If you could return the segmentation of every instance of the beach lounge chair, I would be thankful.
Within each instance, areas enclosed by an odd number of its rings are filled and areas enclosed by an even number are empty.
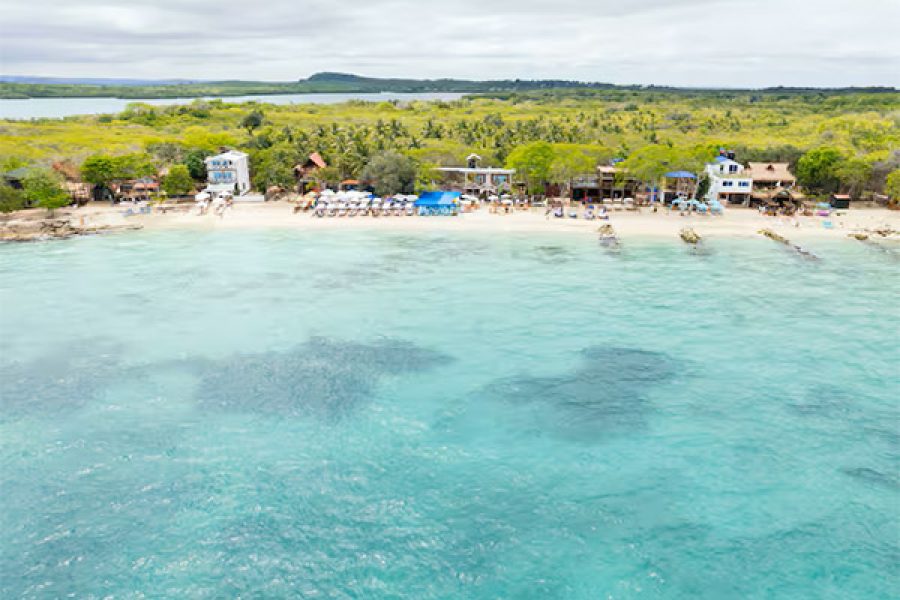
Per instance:
[[[553,213],[554,218],[563,218],[564,216],[564,211],[562,207],[558,207],[553,211],[552,215]]]
[[[582,217],[586,220],[592,220],[596,219],[594,211],[595,209],[593,205],[588,205],[584,213],[584,217]]]
[[[415,216],[415,206],[414,201],[407,200],[404,208],[404,212],[406,216]]]

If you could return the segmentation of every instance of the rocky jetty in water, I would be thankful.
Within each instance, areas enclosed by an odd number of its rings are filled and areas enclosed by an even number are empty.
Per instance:
[[[680,237],[685,243],[695,245],[701,241],[701,238],[697,232],[691,228],[682,228],[679,233]]]
[[[143,225],[135,224],[112,225],[108,224],[87,224],[74,220],[68,216],[36,218],[30,215],[25,217],[0,219],[0,241],[17,242],[63,239],[75,236],[142,229]]]
[[[803,256],[814,259],[818,259],[818,256],[796,244],[791,243],[787,238],[769,229],[762,229],[758,231],[758,233],[768,238],[787,246],[791,248]]]

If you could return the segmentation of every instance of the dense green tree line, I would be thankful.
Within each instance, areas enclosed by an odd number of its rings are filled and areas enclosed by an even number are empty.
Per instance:
[[[223,147],[234,147],[250,153],[254,185],[259,189],[293,184],[293,166],[318,151],[330,165],[326,175],[333,180],[360,178],[371,161],[386,154],[407,156],[415,166],[420,185],[433,179],[434,166],[461,165],[468,154],[476,151],[486,165],[516,167],[523,183],[536,190],[546,183],[566,184],[571,178],[613,158],[627,159],[624,164],[637,178],[651,182],[662,172],[678,169],[697,171],[723,147],[735,151],[740,161],[785,161],[791,164],[803,185],[815,193],[885,191],[889,175],[900,166],[900,93],[771,93],[634,91],[613,89],[516,92],[497,98],[469,98],[451,102],[373,103],[356,101],[338,105],[302,105],[230,104],[219,101],[200,101],[181,106],[130,105],[122,114],[27,122],[0,122],[0,156],[16,156],[29,163],[46,165],[62,160],[90,166],[93,158],[132,157],[112,179],[138,172],[141,165],[159,168],[182,164],[196,181],[204,178],[203,158]],[[88,168],[85,180],[96,179]]]

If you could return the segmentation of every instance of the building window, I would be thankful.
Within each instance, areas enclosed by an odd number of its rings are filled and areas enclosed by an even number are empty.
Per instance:
[[[736,165],[730,165],[729,168],[729,172],[732,173],[733,173],[737,172],[738,168],[738,166]]]
[[[739,187],[749,187],[751,183],[744,181],[741,182],[739,182]]]
[[[723,183],[723,187],[731,187],[733,186],[733,182],[731,181],[724,181]]]

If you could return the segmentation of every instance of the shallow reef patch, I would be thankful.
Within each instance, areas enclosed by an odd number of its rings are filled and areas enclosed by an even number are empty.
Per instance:
[[[630,348],[608,347],[590,347],[581,352],[581,359],[576,368],[567,374],[550,377],[536,377],[522,376],[501,380],[487,386],[482,395],[487,399],[533,410],[539,427],[567,437],[595,439],[612,433],[630,431],[644,426],[647,414],[652,410],[646,396],[652,388],[672,378],[675,372],[675,361],[666,354]]]
[[[425,371],[451,359],[445,355],[404,341],[387,339],[368,344],[336,341],[324,338],[313,339],[287,352],[269,352],[254,354],[239,354],[217,361],[202,361],[196,365],[200,371],[200,381],[195,397],[202,408],[208,410],[233,411],[291,416],[309,416],[327,420],[339,419],[353,412],[370,398],[377,384],[386,376]]]

